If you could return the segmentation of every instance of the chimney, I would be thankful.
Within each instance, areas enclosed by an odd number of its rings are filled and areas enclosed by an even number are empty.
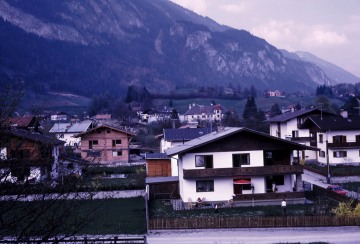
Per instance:
[[[345,110],[341,110],[340,115],[344,118],[348,118],[348,111]]]

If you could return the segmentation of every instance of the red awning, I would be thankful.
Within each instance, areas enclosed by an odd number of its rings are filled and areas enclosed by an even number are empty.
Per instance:
[[[251,184],[251,181],[243,179],[239,179],[241,180],[237,180],[232,183],[236,184]]]

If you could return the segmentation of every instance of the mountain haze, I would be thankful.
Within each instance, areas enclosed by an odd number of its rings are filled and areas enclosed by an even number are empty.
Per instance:
[[[301,59],[301,60],[313,63],[315,64],[323,70],[327,75],[330,79],[331,82],[333,86],[334,85],[341,83],[350,83],[354,84],[360,82],[360,78],[345,70],[340,67],[335,65],[320,58],[308,52],[298,52],[300,51],[294,53]]]
[[[2,81],[16,79],[23,80],[26,86],[40,92],[53,91],[71,92],[81,95],[89,96],[105,91],[123,95],[129,85],[145,86],[150,92],[167,92],[180,87],[217,86],[226,86],[230,84],[244,88],[253,85],[259,89],[277,89],[288,92],[302,91],[306,93],[314,92],[317,85],[328,83],[330,79],[317,65],[298,59],[289,58],[272,45],[244,30],[237,30],[219,24],[208,18],[202,17],[167,0],[66,0],[62,1],[44,0],[1,0],[0,6],[0,76]]]

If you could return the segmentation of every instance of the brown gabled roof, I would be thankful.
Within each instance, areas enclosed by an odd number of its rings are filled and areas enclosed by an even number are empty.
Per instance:
[[[28,130],[14,129],[16,130],[11,130],[10,134],[13,136],[24,139],[36,142],[43,144],[50,145],[62,145],[66,142],[65,141],[59,140],[51,136],[49,136],[37,133],[26,131]]]
[[[87,131],[74,135],[75,138],[81,137],[92,132],[97,130],[98,129],[102,128],[106,128],[120,132],[124,133],[130,136],[135,136],[135,134],[128,131],[123,130],[112,126],[106,125],[103,125],[96,127]]]
[[[7,122],[7,123],[9,126],[22,127],[28,127],[33,122],[34,118],[33,116],[25,116],[23,117],[17,117],[9,118]]]

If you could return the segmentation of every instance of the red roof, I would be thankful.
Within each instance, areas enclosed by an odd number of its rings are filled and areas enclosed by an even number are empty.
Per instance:
[[[23,127],[28,127],[31,123],[34,118],[33,116],[27,116],[23,117],[19,117],[9,118],[8,120],[8,124],[9,122],[10,126]]]

